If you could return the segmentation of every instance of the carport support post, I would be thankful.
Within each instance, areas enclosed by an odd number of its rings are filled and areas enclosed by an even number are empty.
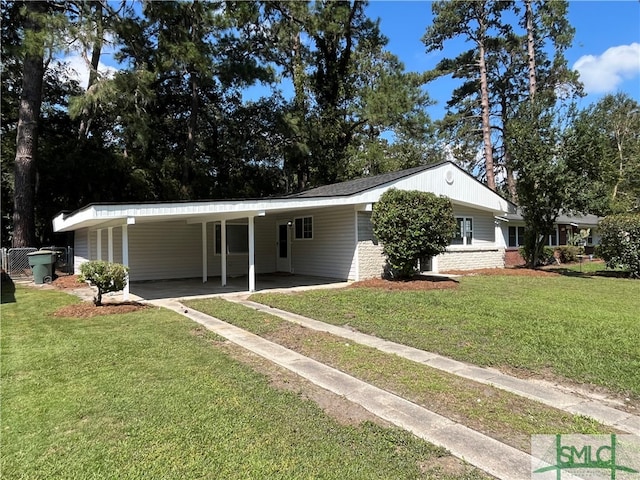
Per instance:
[[[248,243],[249,243],[248,247],[249,275],[249,291],[254,292],[256,287],[255,274],[255,235],[254,216],[250,216],[248,219],[248,237],[249,235]]]
[[[96,260],[102,260],[102,229],[97,229],[97,234],[96,255]]]
[[[226,224],[226,220],[222,218],[221,223],[221,243],[220,247],[221,257],[221,283],[224,288],[227,284],[227,247]]]
[[[122,227],[122,264],[127,267],[129,266],[128,236],[128,225],[124,224]],[[129,286],[129,275],[127,274],[126,284],[123,290],[123,300],[128,302],[129,298],[130,289]]]
[[[112,263],[114,261],[113,256],[113,227],[109,227],[108,230],[108,261]]]
[[[208,278],[207,265],[207,223],[202,221],[202,279],[202,283],[206,283]]]

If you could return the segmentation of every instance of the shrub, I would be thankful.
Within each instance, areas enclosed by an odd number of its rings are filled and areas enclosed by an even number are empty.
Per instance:
[[[94,298],[94,304],[98,306],[102,305],[102,294],[123,290],[127,282],[128,268],[121,264],[102,261],[90,261],[80,265],[80,270],[81,274],[79,280],[83,282],[87,282],[91,285],[97,288],[97,294]]]
[[[391,275],[396,278],[408,278],[415,274],[418,260],[425,257],[432,257],[443,252],[455,234],[456,224],[450,199],[439,197],[430,192],[410,191],[391,189],[382,195],[380,199],[374,206],[371,220],[374,233],[381,242],[390,268]]]
[[[599,227],[601,235],[601,243],[597,253],[606,263],[608,268],[612,268],[621,267],[630,271],[631,276],[640,278],[640,214],[621,214],[607,216],[600,222]]]
[[[539,259],[539,265],[547,265],[551,264],[555,262],[555,249],[549,246],[543,246],[541,255]],[[519,250],[520,255],[524,259],[531,258],[531,254],[528,251],[527,246],[521,246]]]
[[[557,250],[559,254],[559,259],[561,263],[573,263],[579,261],[578,255],[583,254],[584,248],[572,245],[566,245],[564,246],[558,246]]]

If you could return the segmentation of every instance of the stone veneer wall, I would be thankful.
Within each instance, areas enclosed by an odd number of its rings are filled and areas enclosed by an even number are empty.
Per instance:
[[[358,243],[359,280],[374,278],[380,278],[383,273],[383,269],[385,262],[385,257],[382,251],[382,246],[379,244],[377,245],[370,241],[362,241]]]
[[[470,270],[488,268],[504,268],[505,248],[492,248],[490,249],[467,250],[453,251],[449,251],[437,257],[437,263],[438,271],[442,272],[450,270]]]

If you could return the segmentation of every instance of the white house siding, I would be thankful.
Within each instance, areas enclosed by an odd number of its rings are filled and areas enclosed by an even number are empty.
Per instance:
[[[355,233],[354,210],[352,206],[338,207],[294,212],[289,216],[293,218],[313,216],[313,239],[292,239],[292,260],[294,274],[308,275],[331,278],[348,279],[355,252]]]
[[[456,270],[465,270],[483,268],[504,268],[504,247],[496,243],[496,236],[495,220],[492,213],[457,205],[454,205],[454,216],[473,218],[473,240],[471,246],[449,246],[447,252],[438,256],[434,264],[435,271]],[[358,212],[358,267],[359,279],[376,278],[382,274],[385,261],[381,246],[374,237],[370,220],[371,212]]]
[[[80,265],[88,261],[89,259],[89,233],[88,229],[80,229],[75,232],[74,237],[74,273],[79,275],[80,271]]]
[[[255,217],[255,253],[256,273],[270,273],[276,271],[276,233],[277,229],[276,225],[279,220],[289,220],[289,217],[276,217],[267,215],[266,217]]]
[[[255,251],[256,273],[267,273],[275,271],[275,258],[276,248],[275,244],[276,228],[276,219],[273,217],[254,217],[255,233]],[[215,225],[220,223],[210,222],[207,225],[207,268],[208,276],[221,276],[221,256],[215,253],[215,239],[214,234]],[[227,254],[227,275],[231,276],[248,275],[248,253],[242,254]],[[246,219],[228,221],[226,225],[237,224],[248,224]],[[200,249],[197,254],[200,255]]]
[[[179,222],[143,223],[128,226],[130,276],[132,281],[177,278],[192,278],[201,276],[202,270],[201,224],[188,224],[178,221]]]
[[[496,219],[492,213],[471,208],[454,205],[454,217],[473,218],[473,237],[471,245],[450,245],[446,252],[436,257],[434,266],[437,271],[460,270],[470,270],[484,268],[504,268],[504,260],[505,250],[502,238],[496,238]]]
[[[495,219],[493,213],[454,205],[453,209],[455,217],[465,217],[473,219],[473,235],[472,246],[496,246],[496,238]]]

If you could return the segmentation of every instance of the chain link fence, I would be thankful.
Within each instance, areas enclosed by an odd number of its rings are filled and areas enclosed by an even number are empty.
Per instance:
[[[39,250],[37,248],[27,247],[25,248],[1,248],[1,265],[3,270],[8,273],[10,277],[16,278],[27,277],[31,277],[32,275],[28,254]],[[59,273],[70,274],[74,274],[74,257],[73,248],[69,247],[59,247],[52,246],[48,247],[44,247],[40,250],[50,250],[56,252],[56,258],[55,271]]]
[[[28,247],[26,248],[2,248],[2,268],[12,277],[30,277],[32,274],[28,259],[28,254],[36,251],[39,249]]]

